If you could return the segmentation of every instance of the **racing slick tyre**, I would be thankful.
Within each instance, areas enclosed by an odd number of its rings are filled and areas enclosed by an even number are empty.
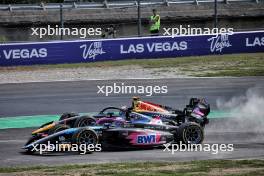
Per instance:
[[[81,154],[92,153],[92,151],[88,149],[89,144],[90,145],[94,145],[92,147],[94,148],[98,142],[99,140],[98,136],[94,130],[86,128],[83,128],[72,136],[72,144],[76,144],[78,145],[78,149],[79,153],[84,152],[84,151],[86,152]]]
[[[65,112],[67,113],[63,113],[60,118],[59,121],[64,120],[71,117],[79,116],[79,114],[78,113],[70,112]]]
[[[96,119],[92,117],[86,116],[82,116],[75,121],[73,126],[74,128],[81,127],[93,126],[96,122]]]
[[[49,129],[48,134],[49,135],[56,133],[60,131],[62,131],[70,128],[69,127],[69,126],[61,124],[59,124],[53,127],[54,128]]]
[[[184,123],[179,126],[178,132],[176,136],[176,142],[178,142],[179,144],[180,140],[183,144],[201,144],[203,142],[204,138],[204,133],[203,129],[199,124],[191,122],[187,122],[189,123]]]

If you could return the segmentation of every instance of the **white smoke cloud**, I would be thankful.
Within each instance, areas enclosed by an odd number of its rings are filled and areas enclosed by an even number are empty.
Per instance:
[[[225,125],[225,129],[228,130],[232,131],[233,130],[237,131],[244,130],[242,131],[259,132],[264,132],[264,98],[263,91],[260,87],[256,87],[248,89],[245,95],[232,97],[228,100],[218,99],[216,102],[217,107],[219,110],[228,111],[232,119],[228,120],[230,123]]]

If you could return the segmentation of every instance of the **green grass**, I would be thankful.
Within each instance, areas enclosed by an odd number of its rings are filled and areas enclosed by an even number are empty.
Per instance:
[[[24,175],[32,175],[32,174],[41,176],[44,175],[62,175],[91,176],[95,175],[102,176],[113,176],[111,175],[120,176],[144,176],[148,175],[157,176],[182,176],[197,175],[202,176],[221,175],[244,176],[248,175],[252,176],[263,175],[264,173],[264,160],[207,160],[203,161],[177,162],[129,162],[119,163],[97,164],[88,164],[56,166],[47,166],[25,167],[14,167],[0,168],[0,173],[4,173],[4,175],[11,175],[15,173],[23,172]]]
[[[91,68],[98,67],[96,68],[117,67],[131,65],[139,66],[146,69],[161,68],[159,72],[166,72],[166,68],[174,68],[184,74],[191,76],[195,76],[199,77],[204,76],[208,77],[213,76],[264,76],[264,53],[253,53],[249,54],[241,54],[219,55],[214,55],[194,57],[180,57],[176,58],[154,59],[134,59],[118,61],[108,61],[88,63],[65,64],[49,65],[25,66],[13,67],[9,67],[1,68],[0,71],[21,70],[53,69],[62,68],[64,69],[71,68],[76,68],[80,67],[85,68]]]

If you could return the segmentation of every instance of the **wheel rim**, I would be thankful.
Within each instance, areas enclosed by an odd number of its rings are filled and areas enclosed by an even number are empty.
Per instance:
[[[85,119],[81,121],[78,126],[81,127],[89,126],[93,125],[95,121],[92,119]]]
[[[199,127],[193,126],[189,126],[186,130],[185,134],[185,138],[188,143],[195,144],[199,144],[201,141],[202,137],[202,133]]]
[[[84,144],[88,145],[91,144],[95,144],[97,143],[97,139],[96,135],[95,135],[89,131],[85,131],[81,133],[79,137],[79,144]]]

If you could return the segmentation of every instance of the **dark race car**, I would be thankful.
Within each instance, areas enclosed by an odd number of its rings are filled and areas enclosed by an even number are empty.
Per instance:
[[[98,119],[108,117],[110,118],[115,117],[120,117],[126,119],[124,120],[129,120],[130,116],[131,116],[131,112],[135,112],[146,115],[152,117],[160,117],[163,122],[172,125],[179,125],[185,122],[194,122],[199,124],[203,127],[210,122],[207,117],[210,112],[210,104],[207,103],[205,99],[191,98],[188,105],[182,110],[175,109],[170,107],[157,104],[150,102],[140,100],[138,97],[133,97],[132,106],[128,108],[124,106],[124,107],[120,108],[116,107],[108,107],[101,110],[98,114],[93,116],[94,118]],[[78,116],[78,113],[64,113],[59,119],[62,120],[70,118],[74,116]],[[75,122],[75,126],[72,122],[70,127],[80,127]],[[84,123],[91,123],[83,119]]]
[[[150,102],[145,101],[141,101],[138,97],[134,97],[132,102],[132,106],[129,108],[123,107],[125,108],[109,107],[105,108],[96,115],[94,116],[95,118],[114,117],[122,117],[129,120],[130,116],[131,116],[131,112],[135,112],[149,116],[154,117],[160,117],[163,122],[172,125],[180,125],[181,123],[188,122],[194,122],[200,124],[200,126],[204,127],[205,125],[209,123],[209,121],[207,117],[210,112],[210,105],[204,100],[206,99],[191,98],[189,103],[182,111],[177,109],[174,109],[170,107],[152,103]]]

